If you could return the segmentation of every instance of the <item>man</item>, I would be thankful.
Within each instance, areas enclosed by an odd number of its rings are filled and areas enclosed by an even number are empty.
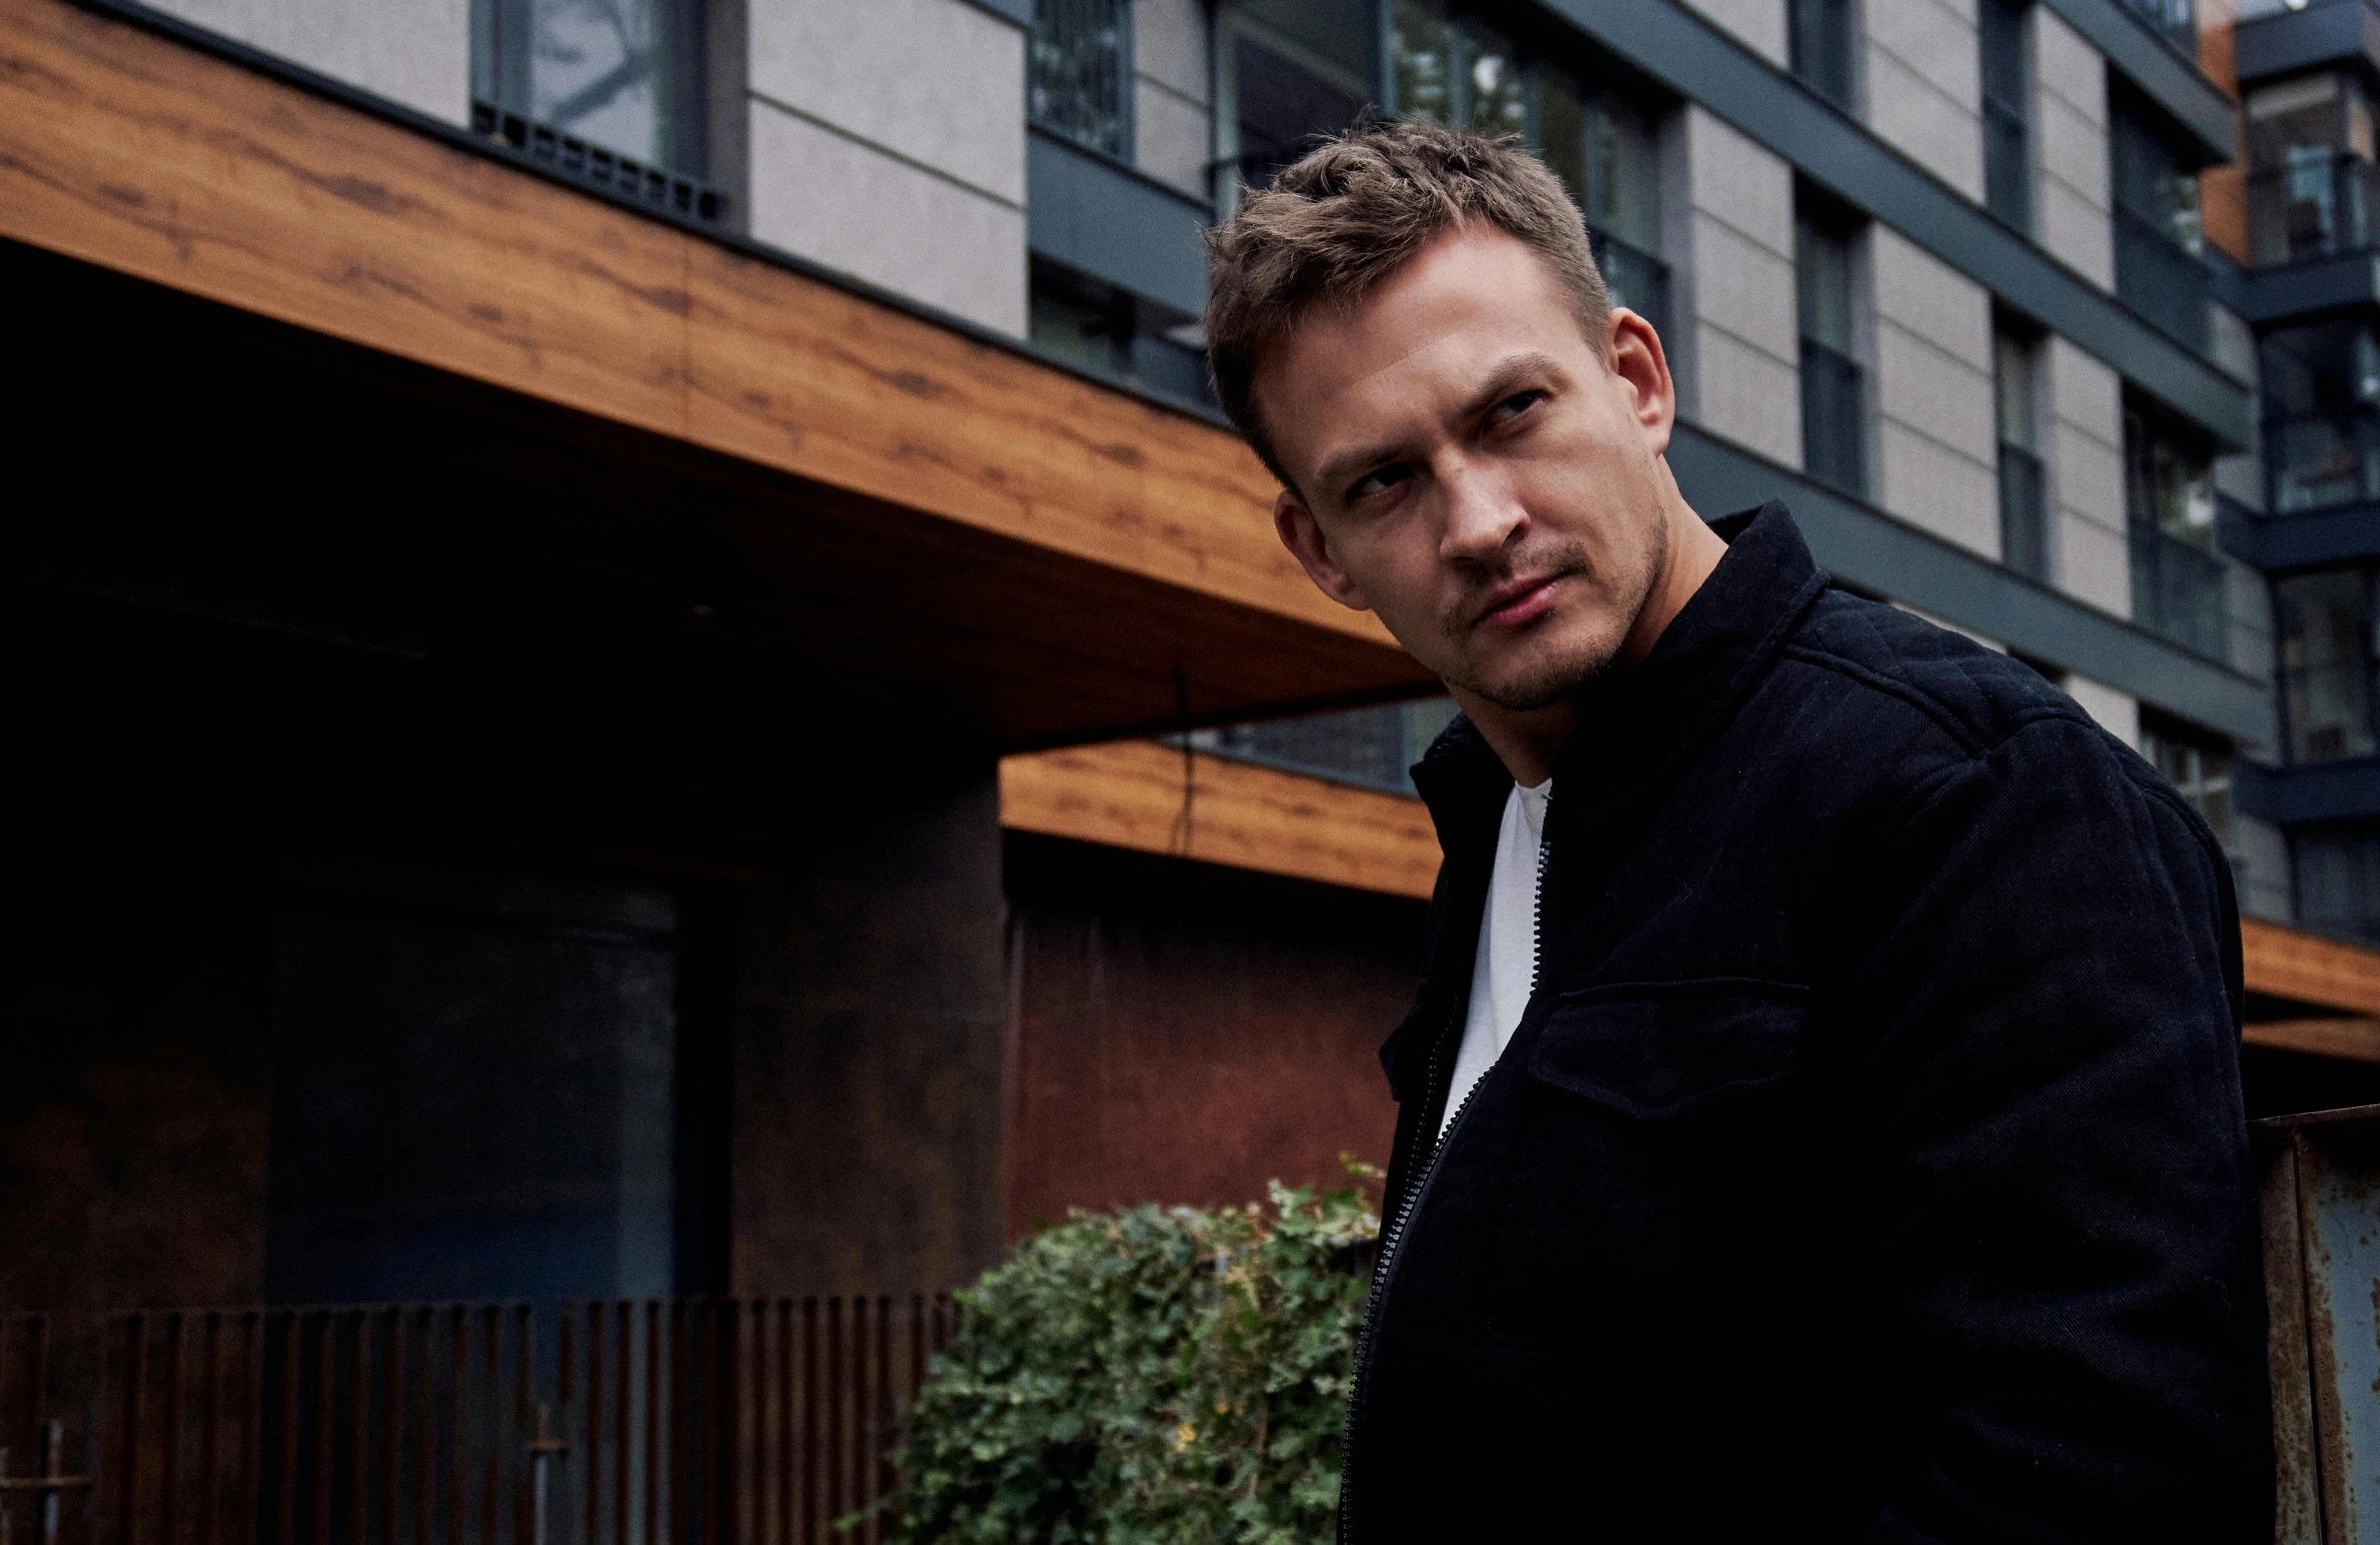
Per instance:
[[[1212,237],[1208,331],[1220,400],[1280,480],[1278,534],[1325,594],[1376,614],[1464,710],[1415,772],[1446,851],[1417,1006],[1382,1051],[1399,1112],[1380,1261],[1351,1397],[1340,1521],[1345,1540],[2230,1540],[2269,1538],[2270,1454],[2261,1282],[2237,1063],[2238,923],[2225,860],[2200,818],[2143,763],[2026,667],[1900,612],[1830,589],[1780,505],[1706,525],[1685,503],[1664,459],[1677,404],[1661,341],[1641,316],[1611,308],[1575,211],[1547,171],[1514,147],[1420,124],[1379,124],[1314,150]]]

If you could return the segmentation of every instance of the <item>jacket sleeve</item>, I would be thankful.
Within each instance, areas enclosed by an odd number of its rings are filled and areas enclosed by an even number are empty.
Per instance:
[[[1873,948],[1854,966],[1848,992],[1865,1041],[1882,1224],[1873,1261],[1890,1365],[1881,1371],[1895,1443],[1872,1539],[1898,1541],[2269,1538],[2272,1470],[2255,1192],[2238,1077],[2239,931],[2228,867],[2202,822],[2144,767],[2094,727],[2062,716],[2037,720],[1934,779],[1883,851]]]

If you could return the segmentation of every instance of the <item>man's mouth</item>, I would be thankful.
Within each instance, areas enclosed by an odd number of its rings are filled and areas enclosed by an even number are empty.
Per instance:
[[[1562,576],[1558,574],[1529,579],[1508,581],[1491,591],[1473,625],[1476,629],[1508,629],[1520,627],[1543,615],[1553,604]]]

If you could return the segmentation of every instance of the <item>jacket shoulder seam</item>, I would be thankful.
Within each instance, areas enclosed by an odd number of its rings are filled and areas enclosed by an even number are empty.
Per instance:
[[[2018,711],[1999,734],[1987,740],[1977,734],[1938,699],[1911,684],[1882,674],[1854,660],[1810,645],[1797,643],[1787,645],[1785,652],[1788,657],[1841,676],[1865,688],[1899,700],[1926,717],[1970,759],[1978,758],[2036,723],[2051,719],[2089,723],[2080,709],[2057,705],[2042,705]]]

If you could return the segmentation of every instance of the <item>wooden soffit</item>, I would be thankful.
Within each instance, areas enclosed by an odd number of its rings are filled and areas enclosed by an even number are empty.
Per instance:
[[[1237,694],[1251,708],[1392,696],[1433,686],[1371,615],[1346,611],[1318,594],[1271,534],[1272,480],[1237,437],[748,250],[609,204],[466,147],[62,0],[0,0],[0,237],[799,480],[844,510],[884,509],[1187,598],[1190,635],[1242,629],[1262,641],[1264,694]],[[1281,679],[1308,651],[1282,648],[1285,629],[1320,661],[1311,690]],[[1036,606],[1029,573],[1010,606]]]

